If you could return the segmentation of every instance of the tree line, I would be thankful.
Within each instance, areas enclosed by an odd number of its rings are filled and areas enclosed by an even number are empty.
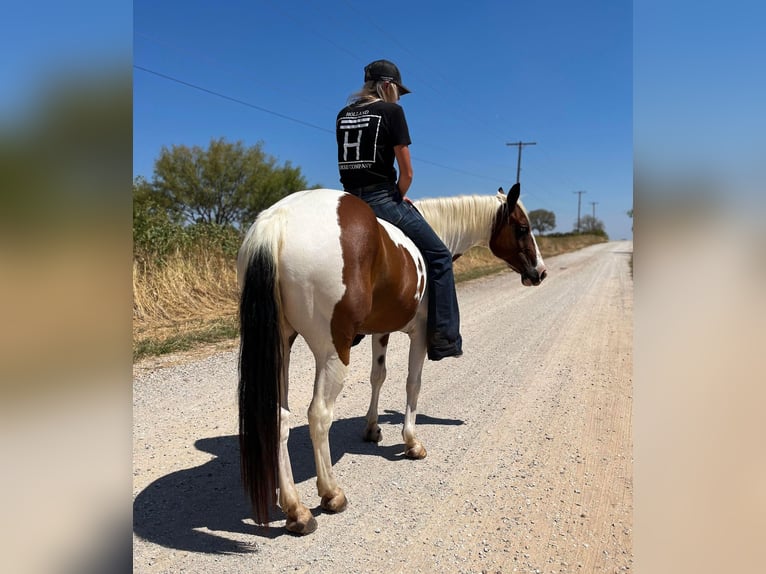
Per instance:
[[[530,227],[540,235],[543,235],[550,232],[556,228],[556,219],[555,214],[551,211],[543,209],[536,209],[527,213],[530,221]],[[578,232],[577,221],[573,225],[573,233],[592,234],[606,236],[603,222],[597,218],[591,215],[585,215],[580,218]]]

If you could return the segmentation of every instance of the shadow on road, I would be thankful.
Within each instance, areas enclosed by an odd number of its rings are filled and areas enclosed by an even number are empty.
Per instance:
[[[188,551],[217,554],[244,553],[255,551],[254,546],[224,537],[219,532],[241,533],[259,537],[274,538],[288,533],[283,529],[255,526],[249,519],[251,515],[249,503],[242,489],[240,477],[238,436],[232,435],[199,439],[194,446],[199,450],[216,455],[213,459],[203,465],[171,473],[156,480],[139,493],[133,504],[133,531],[141,538],[166,547]],[[335,465],[345,454],[372,455],[391,461],[408,460],[403,457],[403,445],[383,446],[363,441],[361,437],[366,423],[363,417],[334,421],[330,433],[331,460]],[[308,425],[292,428],[288,442],[295,482],[299,484],[316,476]],[[463,421],[455,419],[440,419],[418,414],[417,425],[462,425]],[[393,411],[386,411],[378,418],[382,424],[403,425],[403,414]],[[279,508],[272,511],[272,521],[284,518]],[[318,507],[311,512],[316,515],[321,514],[322,508]],[[200,531],[201,527],[216,533]]]

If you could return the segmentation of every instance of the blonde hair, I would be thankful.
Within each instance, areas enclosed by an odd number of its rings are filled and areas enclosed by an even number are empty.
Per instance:
[[[372,80],[364,83],[363,87],[349,97],[349,102],[353,104],[368,104],[377,101],[382,101],[392,103],[396,103],[400,98],[399,88],[394,82],[379,80]]]

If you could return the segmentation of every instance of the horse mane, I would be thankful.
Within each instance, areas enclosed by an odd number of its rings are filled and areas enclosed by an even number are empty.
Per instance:
[[[492,230],[499,207],[507,201],[507,196],[501,193],[491,196],[487,195],[453,196],[418,200],[415,205],[437,234],[454,255],[461,254],[470,247],[477,244],[486,244]],[[524,209],[520,200],[519,205]]]

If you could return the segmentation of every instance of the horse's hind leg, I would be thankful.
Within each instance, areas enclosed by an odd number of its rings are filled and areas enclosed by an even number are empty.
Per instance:
[[[290,412],[282,407],[281,414],[279,465],[279,504],[286,515],[286,529],[297,534],[308,534],[316,530],[318,524],[310,511],[301,501],[294,482],[287,445],[290,427],[289,420]]]
[[[372,364],[370,377],[371,387],[371,399],[368,411],[366,417],[367,423],[364,435],[364,440],[371,442],[380,442],[382,438],[382,432],[378,423],[378,405],[380,392],[386,377],[386,354],[389,337],[389,333],[382,335],[374,335],[372,338]]]
[[[283,370],[281,384],[281,413],[279,459],[279,505],[286,514],[286,529],[297,534],[308,534],[316,530],[318,524],[310,511],[301,501],[294,483],[288,448],[288,441],[290,429],[290,414],[288,402],[289,376],[289,364],[290,350],[296,336],[294,333],[283,340]]]
[[[346,509],[347,503],[345,495],[335,480],[332,470],[332,463],[329,445],[329,431],[332,423],[334,406],[337,396],[342,388],[348,366],[343,363],[333,349],[323,360],[317,354],[317,370],[313,398],[309,407],[308,414],[310,432],[314,451],[317,474],[317,486],[322,508],[331,512],[340,512]]]

